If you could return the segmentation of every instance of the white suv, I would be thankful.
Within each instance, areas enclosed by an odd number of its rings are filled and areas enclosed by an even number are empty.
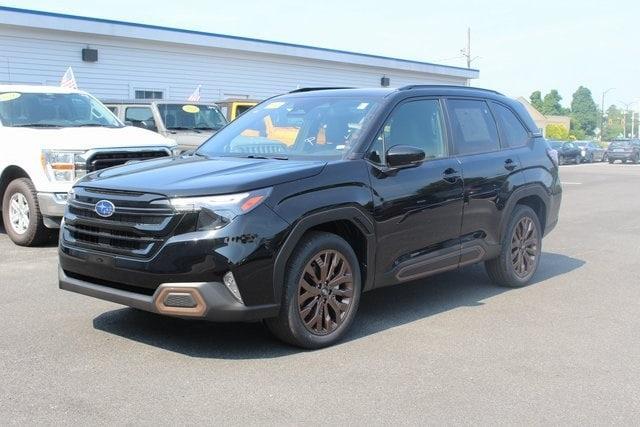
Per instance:
[[[0,198],[5,231],[16,244],[30,246],[42,243],[52,234],[51,229],[58,228],[66,203],[67,194],[75,180],[93,171],[128,162],[173,155],[177,152],[176,142],[153,132],[133,127],[126,127],[98,100],[85,92],[57,87],[35,86],[0,85],[0,138],[2,153],[0,157]]]

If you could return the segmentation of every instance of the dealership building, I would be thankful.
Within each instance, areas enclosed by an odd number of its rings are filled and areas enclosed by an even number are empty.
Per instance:
[[[0,83],[58,85],[67,67],[72,67],[79,87],[102,99],[131,99],[152,98],[183,101],[201,84],[202,101],[212,101],[229,98],[261,99],[303,87],[332,86],[365,87],[398,87],[411,84],[443,84],[466,85],[480,74],[478,70],[379,56],[211,33],[5,7],[0,7]]]

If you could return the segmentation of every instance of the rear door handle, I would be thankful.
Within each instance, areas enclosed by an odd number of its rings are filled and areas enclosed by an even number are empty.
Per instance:
[[[508,171],[512,171],[516,169],[518,167],[518,163],[512,159],[510,158],[509,158],[505,160],[504,166]]]
[[[448,168],[442,173],[442,177],[444,181],[451,183],[456,183],[461,177],[458,171],[451,167],[449,168]]]

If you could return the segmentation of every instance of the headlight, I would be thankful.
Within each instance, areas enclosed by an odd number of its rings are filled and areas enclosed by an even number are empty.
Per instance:
[[[80,157],[84,152],[66,151],[42,150],[41,155],[41,162],[46,174],[50,181],[67,182],[73,182],[86,174],[86,165]]]
[[[248,192],[235,194],[213,196],[180,198],[171,199],[171,204],[176,211],[183,212],[198,212],[198,230],[207,230],[218,229],[224,227],[236,217],[249,212],[261,204],[267,198],[271,191],[271,188],[267,188]]]

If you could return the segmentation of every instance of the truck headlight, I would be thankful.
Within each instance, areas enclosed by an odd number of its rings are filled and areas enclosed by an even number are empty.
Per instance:
[[[41,162],[44,170],[47,176],[50,181],[65,182],[73,182],[86,174],[86,165],[80,156],[84,153],[79,151],[68,151],[46,150],[42,150],[41,155]]]
[[[243,193],[224,195],[198,197],[176,198],[170,200],[171,204],[176,211],[181,212],[198,212],[198,230],[210,230],[222,228],[232,221],[235,217],[249,212],[261,204],[267,198],[271,191],[271,188],[256,190]]]

